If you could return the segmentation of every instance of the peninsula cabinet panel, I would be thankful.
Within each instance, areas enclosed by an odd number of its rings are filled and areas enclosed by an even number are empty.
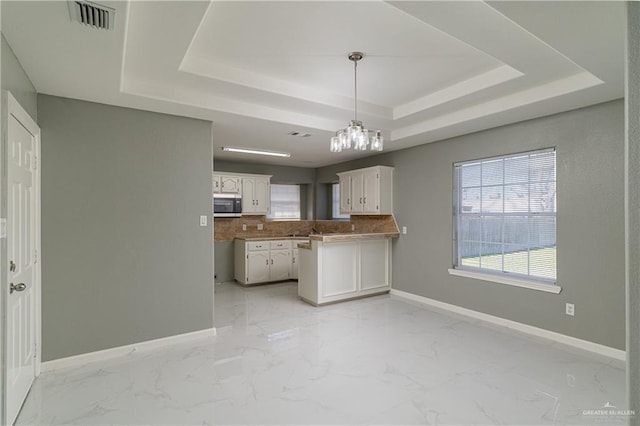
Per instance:
[[[322,288],[322,297],[328,297],[353,293],[357,292],[357,244],[355,243],[330,244],[325,245],[322,257],[322,262],[323,280],[325,284]]]
[[[351,241],[340,241],[333,242],[312,240],[310,248],[306,249],[299,249],[299,271],[298,294],[303,300],[316,306],[346,300],[388,292],[391,287],[391,238],[377,238],[365,237],[361,239],[355,238]]]
[[[385,288],[389,286],[389,268],[390,262],[384,259],[390,259],[390,240],[386,239],[370,240],[360,242],[361,281],[360,290],[367,290],[379,288]]]

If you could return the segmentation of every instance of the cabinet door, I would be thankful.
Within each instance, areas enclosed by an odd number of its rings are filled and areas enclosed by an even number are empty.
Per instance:
[[[365,213],[379,213],[379,173],[375,170],[368,170],[362,173],[363,183],[363,207],[362,211]]]
[[[291,257],[290,259],[291,251],[289,250],[272,250],[270,254],[270,281],[274,281],[285,280],[289,279],[290,274],[291,262]]]
[[[298,249],[294,249],[293,251],[292,249],[291,271],[290,278],[293,279],[298,279],[299,276],[298,271],[299,267],[298,266],[298,257],[299,251]]]
[[[241,178],[234,176],[220,176],[220,192],[227,193],[240,193],[241,189]]]
[[[390,246],[389,239],[379,239],[377,240],[366,240],[360,241],[360,290],[362,291],[389,286],[389,254]]]
[[[268,282],[270,279],[270,266],[269,251],[257,251],[247,253],[247,283],[253,283]]]
[[[351,212],[364,212],[364,186],[363,173],[359,172],[351,175]]]
[[[221,188],[221,176],[217,175],[214,175],[213,178],[213,192],[215,193],[219,193]]]
[[[255,212],[256,208],[255,201],[255,179],[251,178],[242,178],[242,210],[243,214],[249,214]]]
[[[343,214],[347,214],[351,212],[351,176],[347,175],[343,175],[339,177],[340,195],[340,212]]]
[[[269,178],[256,178],[254,181],[254,190],[255,208],[254,212],[257,214],[266,214],[269,212],[270,204],[270,195]]]

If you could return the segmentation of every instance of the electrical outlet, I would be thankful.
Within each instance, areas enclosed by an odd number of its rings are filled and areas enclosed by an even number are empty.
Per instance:
[[[200,226],[202,227],[206,227],[207,225],[207,216],[205,215],[201,215],[200,218]]]
[[[242,224],[242,230],[245,231],[247,230],[247,226],[246,224]]]
[[[264,224],[261,223],[257,224],[257,230],[263,230],[263,225]]]
[[[565,309],[566,315],[573,316],[574,316],[575,312],[575,308],[574,304],[570,303],[566,303],[566,311]]]
[[[402,234],[407,234],[407,228],[408,227],[404,226],[402,228]]]
[[[355,231],[355,224],[351,224],[351,231]]]

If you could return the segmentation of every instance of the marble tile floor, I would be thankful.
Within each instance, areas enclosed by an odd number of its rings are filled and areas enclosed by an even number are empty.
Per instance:
[[[37,379],[16,424],[152,424],[193,425],[244,424],[536,424],[626,424],[625,417],[585,415],[585,410],[597,410],[609,403],[621,408],[625,400],[624,365],[620,362],[411,302],[394,296],[385,295],[316,308],[298,300],[296,282],[244,288],[232,283],[215,284],[215,320],[218,336],[160,349],[134,353],[118,359],[46,373]]]

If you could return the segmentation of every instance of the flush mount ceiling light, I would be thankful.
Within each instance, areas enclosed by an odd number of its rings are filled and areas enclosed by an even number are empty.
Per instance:
[[[330,139],[330,152],[340,152],[345,149],[366,150],[368,145],[371,144],[370,150],[375,151],[383,151],[383,145],[384,139],[381,134],[381,130],[371,131],[364,128],[362,122],[357,120],[357,64],[365,55],[361,52],[351,52],[348,56],[349,60],[353,61],[354,65],[354,120],[351,120],[346,128],[338,130],[335,136]]]
[[[222,151],[233,152],[250,154],[263,155],[281,157],[290,157],[292,154],[285,152],[281,152],[261,150],[247,148],[233,147],[222,147]]]

